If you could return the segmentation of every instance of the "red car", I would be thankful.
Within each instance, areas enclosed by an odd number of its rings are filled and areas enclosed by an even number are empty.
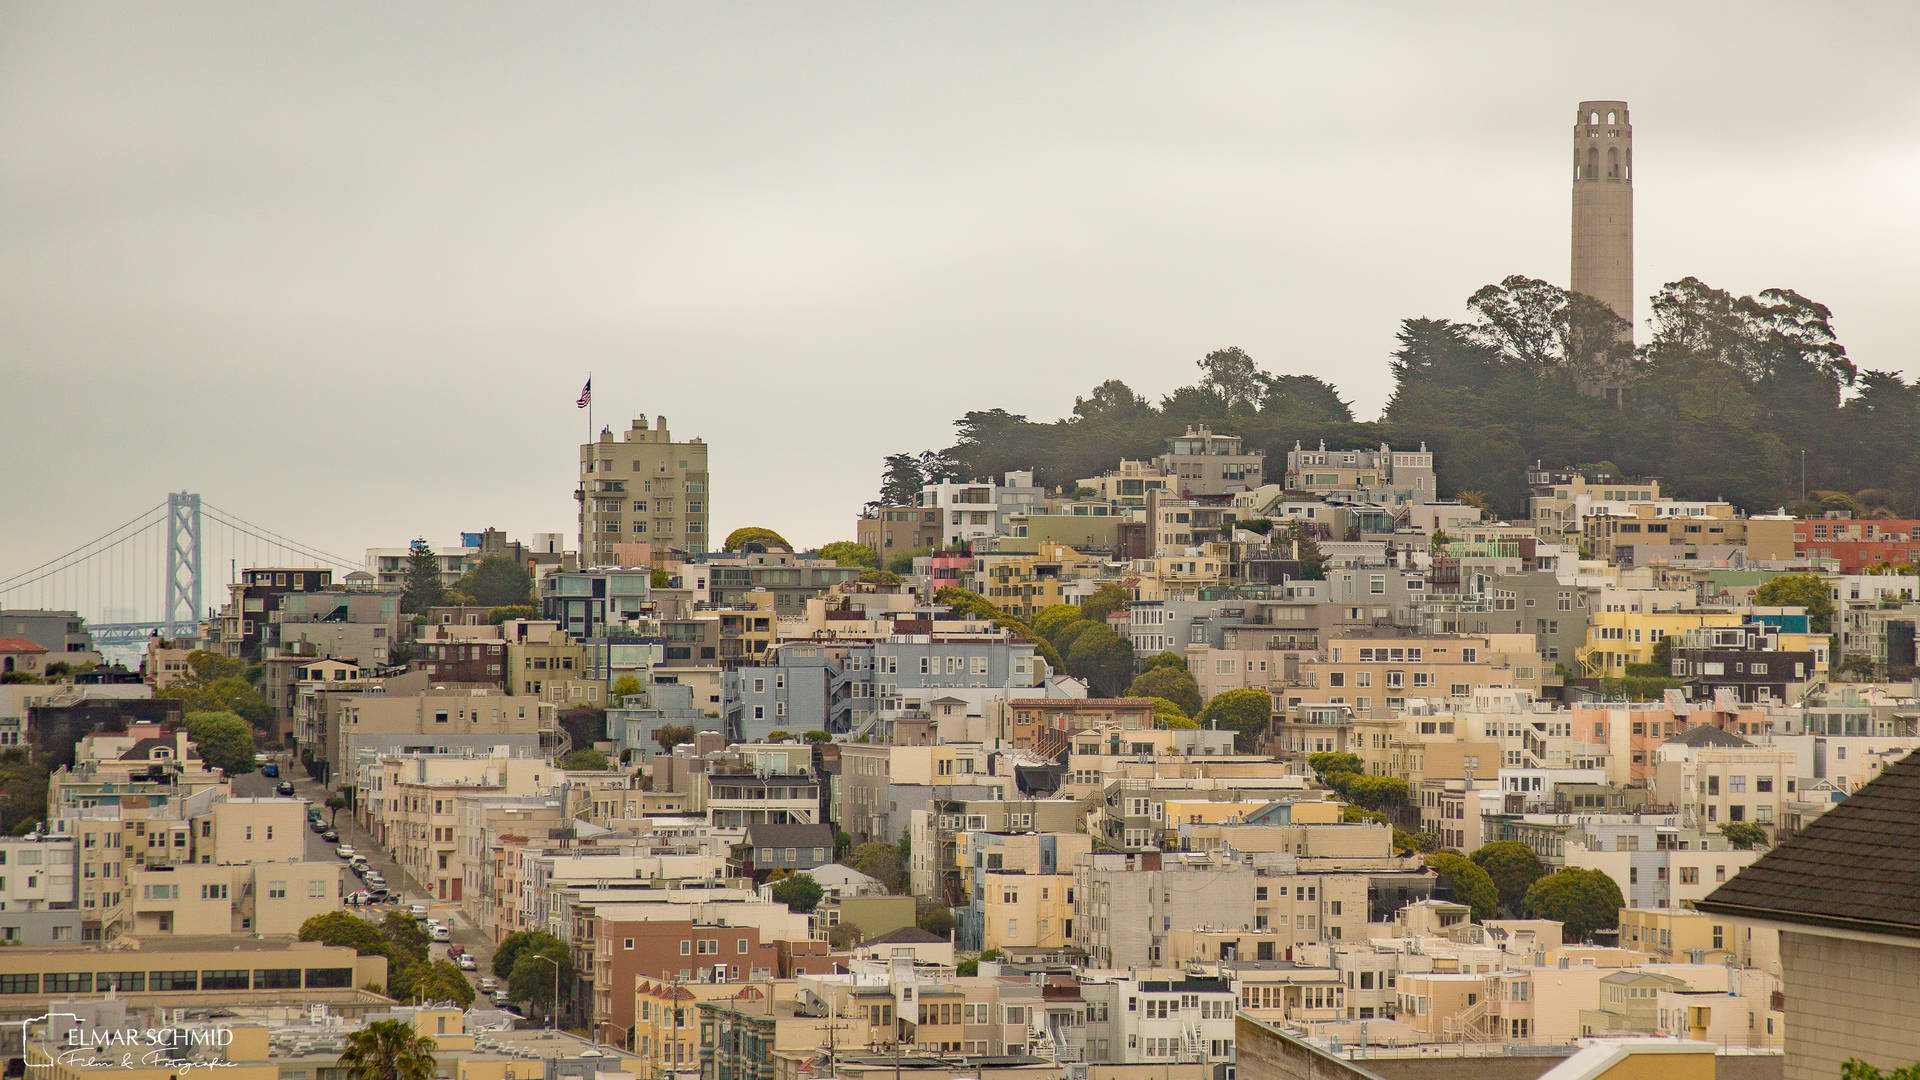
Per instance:
[[[456,943],[448,944],[447,953],[450,958],[456,958],[464,954],[465,950],[463,946]]]

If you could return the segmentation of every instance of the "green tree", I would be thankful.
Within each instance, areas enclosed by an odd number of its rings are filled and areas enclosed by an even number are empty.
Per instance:
[[[1619,887],[1603,870],[1566,868],[1540,878],[1527,890],[1523,906],[1535,918],[1561,921],[1565,939],[1571,942],[1587,941],[1595,931],[1617,927],[1620,910],[1624,903]]]
[[[1103,625],[1108,615],[1115,611],[1126,608],[1130,602],[1127,592],[1116,583],[1108,582],[1099,586],[1093,594],[1081,604],[1081,613],[1084,618]]]
[[[1078,635],[1065,655],[1068,673],[1087,680],[1094,696],[1107,697],[1119,696],[1133,667],[1133,652],[1131,644],[1117,633],[1102,624]]]
[[[656,590],[667,589],[673,586],[673,577],[667,569],[655,567],[651,570],[649,576],[650,588]]]
[[[532,620],[538,615],[537,610],[530,604],[498,605],[490,609],[487,616],[488,625],[500,625],[507,621],[517,619]]]
[[[513,932],[505,937],[495,951],[492,962],[493,974],[503,979],[508,977],[523,952],[551,952],[555,950],[566,951],[566,944],[556,937],[543,931],[528,930]]]
[[[298,932],[299,941],[319,942],[331,946],[354,948],[357,955],[392,957],[392,945],[380,928],[372,923],[341,911],[333,911],[311,917],[302,924]]]
[[[1212,350],[1196,363],[1203,373],[1199,386],[1216,395],[1228,413],[1254,411],[1264,395],[1263,374],[1251,357],[1238,346]]]
[[[614,699],[618,700],[630,695],[636,695],[643,692],[643,688],[639,679],[631,674],[624,674],[615,680],[612,689],[611,694]]]
[[[911,453],[900,453],[886,456],[883,463],[883,473],[879,502],[884,505],[901,506],[917,505],[925,477],[917,456]]]
[[[799,873],[780,880],[772,889],[773,899],[788,906],[791,911],[799,913],[810,913],[816,908],[824,896],[824,889],[811,874]]]
[[[404,1020],[377,1020],[347,1037],[345,1050],[335,1064],[347,1080],[434,1080],[438,1072],[434,1040],[418,1032],[411,1022]]]
[[[1852,1058],[1842,1064],[1839,1080],[1920,1080],[1920,1063],[1882,1070],[1860,1059]]]
[[[1438,839],[1434,834],[1425,831],[1409,832],[1397,827],[1392,827],[1392,845],[1395,852],[1402,855],[1416,853],[1425,854],[1438,851],[1440,847]]]
[[[783,743],[792,741],[794,737],[793,732],[777,729],[768,733],[764,740],[769,743]]]
[[[1145,697],[1166,699],[1179,706],[1183,714],[1190,716],[1200,711],[1203,704],[1199,690],[1193,677],[1183,665],[1179,667],[1160,666],[1147,669],[1134,679],[1125,694],[1130,697]]]
[[[1177,668],[1183,671],[1189,669],[1186,661],[1181,655],[1170,651],[1164,651],[1147,657],[1141,663],[1142,673],[1159,668]]]
[[[251,772],[256,768],[256,748],[252,727],[238,715],[230,712],[195,712],[186,714],[184,721],[189,736],[204,762],[222,770],[229,778]]]
[[[944,906],[930,904],[922,907],[918,914],[916,922],[919,929],[951,940],[956,923],[952,909]]]
[[[1153,702],[1153,721],[1155,727],[1166,729],[1196,729],[1201,725],[1193,719],[1177,704],[1164,698],[1151,698]]]
[[[1767,834],[1761,826],[1753,822],[1742,821],[1726,823],[1720,826],[1720,831],[1732,847],[1742,850],[1751,850],[1757,847],[1764,847],[1767,843]]]
[[[414,980],[411,989],[410,1000],[417,1003],[450,1002],[463,1009],[471,1005],[476,996],[474,988],[460,968],[447,960],[439,960],[425,966]]]
[[[872,841],[855,846],[847,858],[847,864],[856,870],[880,881],[890,892],[899,893],[904,890],[906,882],[906,863],[897,845],[880,841]]]
[[[879,556],[872,547],[852,541],[837,541],[824,545],[818,552],[819,556],[833,561],[836,565],[846,567],[856,566],[875,569],[879,569]]]
[[[1498,894],[1495,884],[1485,870],[1468,859],[1456,853],[1443,851],[1425,855],[1424,862],[1439,876],[1439,884],[1455,902],[1465,904],[1472,908],[1474,920],[1483,922],[1497,916]]]
[[[671,755],[675,746],[692,741],[696,733],[692,727],[677,725],[664,725],[654,731],[654,737],[662,753]]]
[[[525,1002],[551,1016],[556,1014],[562,1002],[555,999],[556,984],[563,998],[576,977],[570,952],[563,943],[557,950],[549,948],[522,950],[517,956],[507,978],[507,987],[510,999]]]
[[[1067,604],[1054,604],[1043,609],[1031,619],[1031,627],[1039,634],[1051,641],[1060,629],[1083,618],[1083,613],[1078,606]]]
[[[1754,592],[1754,603],[1758,606],[1798,606],[1806,608],[1812,633],[1831,634],[1834,610],[1826,581],[1817,574],[1789,574],[1774,577],[1761,584]]]
[[[1323,778],[1334,773],[1349,773],[1360,774],[1365,772],[1364,762],[1357,754],[1327,751],[1311,754],[1307,759],[1309,767]]]
[[[919,548],[900,549],[885,556],[883,569],[901,576],[913,572],[913,563],[916,558],[931,555],[933,549],[929,547],[917,547]]]
[[[584,747],[569,752],[560,758],[557,764],[561,769],[573,771],[605,771],[612,768],[612,764],[606,756],[596,749]]]
[[[833,742],[832,735],[824,730],[815,729],[804,732],[802,736],[803,741],[810,744],[824,744]]]
[[[867,568],[862,571],[858,579],[859,583],[880,585],[889,587],[902,585],[903,580],[899,574],[889,570]]]
[[[488,556],[463,575],[454,586],[454,590],[470,598],[471,603],[491,607],[526,606],[531,604],[534,581],[530,571],[513,558],[502,555]]]
[[[756,526],[748,526],[733,530],[725,539],[723,550],[729,552],[741,551],[749,544],[759,545],[762,550],[778,550],[793,551],[793,547],[779,534],[770,529]]]
[[[979,973],[979,959],[965,959],[957,962],[955,966],[955,974],[960,977],[976,977]]]
[[[422,613],[429,607],[440,603],[445,591],[442,581],[439,559],[429,545],[422,539],[416,539],[410,547],[401,602],[401,612],[409,614]]]
[[[1473,862],[1487,872],[1498,893],[1500,907],[1511,917],[1522,917],[1527,890],[1547,871],[1532,849],[1517,841],[1495,841],[1483,845],[1468,856]]]
[[[1049,642],[1064,653],[1070,651],[1073,644],[1079,636],[1103,625],[1081,618],[1057,626]]]
[[[1256,688],[1243,688],[1224,691],[1208,701],[1199,718],[1203,726],[1211,724],[1236,732],[1236,747],[1243,752],[1250,752],[1256,749],[1268,730],[1272,715],[1272,696],[1267,690]]]

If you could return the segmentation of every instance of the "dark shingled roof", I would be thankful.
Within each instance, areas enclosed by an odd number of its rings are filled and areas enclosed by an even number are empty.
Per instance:
[[[823,846],[831,849],[834,845],[834,833],[832,828],[824,824],[782,824],[754,823],[746,827],[746,842],[754,847],[808,847]]]
[[[1710,724],[1696,724],[1679,733],[1666,739],[1665,744],[1675,744],[1698,748],[1725,747],[1752,747],[1753,743],[1735,734],[1725,731]]]
[[[1914,937],[1920,937],[1920,752],[1908,755],[1697,903],[1696,908],[1711,913]]]
[[[947,943],[948,939],[916,927],[909,926],[901,928],[864,940],[860,947],[864,948],[878,945],[928,943]]]

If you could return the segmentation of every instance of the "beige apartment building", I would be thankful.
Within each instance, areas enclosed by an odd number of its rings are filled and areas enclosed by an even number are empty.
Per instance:
[[[16,1021],[43,1015],[50,997],[111,992],[126,1001],[130,1010],[323,1005],[348,1015],[391,1006],[391,1000],[358,988],[386,983],[387,961],[381,956],[357,956],[353,948],[279,939],[223,936],[215,939],[149,940],[136,949],[103,949],[81,946],[20,947],[0,949],[0,985],[8,989],[0,998],[0,1019]]]
[[[581,561],[583,566],[627,565],[632,561],[621,556],[636,551],[648,555],[647,564],[663,566],[670,551],[698,555],[718,546],[709,533],[710,498],[707,445],[698,437],[686,442],[673,441],[664,416],[657,416],[653,427],[642,414],[617,441],[610,428],[602,430],[595,442],[580,446],[580,482],[575,494],[580,506]]]
[[[1431,635],[1377,633],[1348,635],[1328,642],[1327,659],[1301,663],[1301,686],[1284,690],[1284,706],[1290,713],[1308,705],[1341,705],[1350,708],[1353,716],[1391,715],[1404,707],[1409,699],[1465,698],[1479,688],[1526,686],[1538,691],[1541,664],[1530,635]]]
[[[124,932],[140,936],[174,934],[188,936],[235,934],[295,936],[306,919],[338,909],[345,892],[343,864],[334,861],[239,864],[185,864],[135,867],[127,874]]]
[[[460,799],[477,795],[533,796],[550,790],[567,775],[542,757],[437,757],[384,757],[379,763],[373,788],[364,794],[356,811],[376,840],[434,899],[462,902],[465,895],[465,867],[456,862]]]
[[[487,739],[524,743],[526,737],[540,738],[557,731],[557,709],[550,703],[526,696],[511,696],[492,689],[429,689],[413,694],[360,694],[347,696],[338,703],[338,721],[325,733],[329,742],[327,759],[341,776],[352,767],[360,750],[396,747],[441,749],[492,745]]]

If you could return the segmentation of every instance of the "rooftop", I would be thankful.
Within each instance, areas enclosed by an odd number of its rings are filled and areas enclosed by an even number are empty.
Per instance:
[[[1742,871],[1695,906],[1710,913],[1920,938],[1920,752],[1893,763],[1880,775]]]

